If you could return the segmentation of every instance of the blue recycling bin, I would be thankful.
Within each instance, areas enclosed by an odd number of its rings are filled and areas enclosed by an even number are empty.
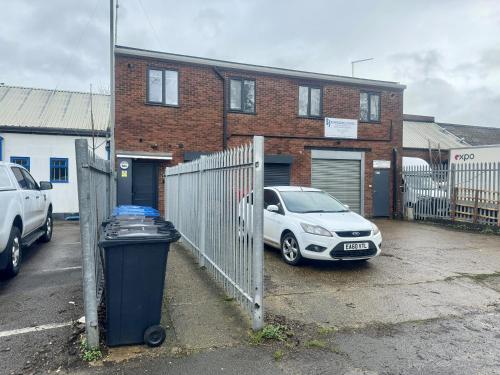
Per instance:
[[[144,206],[126,205],[120,205],[122,206],[115,207],[113,211],[112,215],[117,217],[124,216],[134,216],[155,217],[160,217],[160,213],[158,210],[151,207]]]

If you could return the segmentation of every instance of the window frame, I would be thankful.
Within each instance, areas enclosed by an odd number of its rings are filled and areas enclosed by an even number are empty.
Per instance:
[[[26,170],[30,171],[30,157],[22,156],[10,156],[10,162],[21,166],[25,168]],[[15,162],[15,160],[23,160],[27,162],[27,166]]]
[[[152,65],[147,67],[146,72],[146,99],[145,103],[148,105],[168,107],[176,108],[180,107],[180,71],[175,68],[169,68],[153,66]],[[177,104],[167,104],[165,101],[165,71],[172,71],[177,73]],[[161,89],[162,97],[162,102],[150,101],[150,90],[149,75],[151,70],[156,71],[162,71],[162,91]]]
[[[319,85],[309,84],[305,84],[299,83],[297,87],[297,116],[301,118],[318,119],[323,119],[324,115],[323,114],[323,96],[324,98],[323,86]],[[319,115],[311,115],[311,93],[312,89],[320,89],[320,102]],[[307,87],[308,92],[307,115],[300,115],[300,87]]]
[[[67,158],[56,157],[52,157],[50,158],[49,167],[49,178],[51,183],[69,183],[69,159]],[[53,161],[65,161],[66,175],[66,180],[53,180],[52,177]]]
[[[374,91],[370,91],[362,90],[361,92],[360,90],[359,111],[359,122],[364,123],[381,123],[381,115],[382,97],[382,93],[380,92]],[[372,120],[370,119],[371,109],[371,96],[376,94],[379,98],[378,119],[379,120]],[[365,120],[361,119],[361,95],[363,94],[367,94],[368,98],[367,103],[368,101],[368,116],[367,120]]]
[[[255,78],[250,78],[239,76],[231,76],[227,78],[227,104],[228,112],[252,115],[256,115],[257,95],[257,87]],[[243,89],[244,85],[244,81],[250,81],[254,82],[254,102],[253,111],[243,111],[243,105],[244,91]],[[231,109],[231,82],[232,80],[241,82],[240,101],[241,105],[241,109]]]

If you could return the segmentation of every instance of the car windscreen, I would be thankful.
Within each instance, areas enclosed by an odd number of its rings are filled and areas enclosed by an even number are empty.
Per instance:
[[[286,207],[289,211],[299,213],[326,212],[346,212],[348,211],[343,204],[326,193],[321,191],[286,191],[284,192],[280,192]]]

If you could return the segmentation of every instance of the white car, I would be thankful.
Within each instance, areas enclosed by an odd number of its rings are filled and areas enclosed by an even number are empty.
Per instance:
[[[45,181],[38,183],[34,180],[28,170],[19,165],[0,161],[0,275],[11,277],[17,275],[21,266],[23,248],[31,245],[36,241],[47,242],[51,240],[53,227],[52,214],[52,204],[48,190],[52,189],[52,183]]]
[[[379,255],[381,250],[382,236],[377,226],[359,215],[349,210],[347,206],[321,190],[305,187],[278,186],[264,188],[264,242],[272,247],[280,248],[283,260],[290,265],[298,265],[303,258],[334,261],[343,260],[365,260]]]

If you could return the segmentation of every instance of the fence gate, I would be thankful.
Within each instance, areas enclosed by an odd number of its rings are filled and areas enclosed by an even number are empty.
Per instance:
[[[98,306],[101,299],[104,286],[103,261],[98,245],[100,238],[100,228],[102,221],[110,216],[111,210],[110,195],[111,173],[109,161],[98,158],[89,150],[87,139],[77,139],[75,143],[78,186],[78,192],[80,223],[80,230],[82,253],[83,283],[85,320],[87,344],[91,347],[99,347]]]
[[[500,226],[500,163],[470,163],[468,164],[452,164],[449,168],[445,166],[411,166],[403,168],[403,190],[404,208],[412,210],[414,219],[421,220],[432,218],[466,222],[475,224],[494,225]]]
[[[248,313],[252,314],[253,328],[257,330],[263,327],[263,209],[264,143],[263,137],[256,136],[251,144],[211,155],[166,169],[165,200],[165,210],[167,219],[172,221],[181,234],[183,243],[197,256],[200,266],[204,266],[223,287],[228,295],[236,299]]]

